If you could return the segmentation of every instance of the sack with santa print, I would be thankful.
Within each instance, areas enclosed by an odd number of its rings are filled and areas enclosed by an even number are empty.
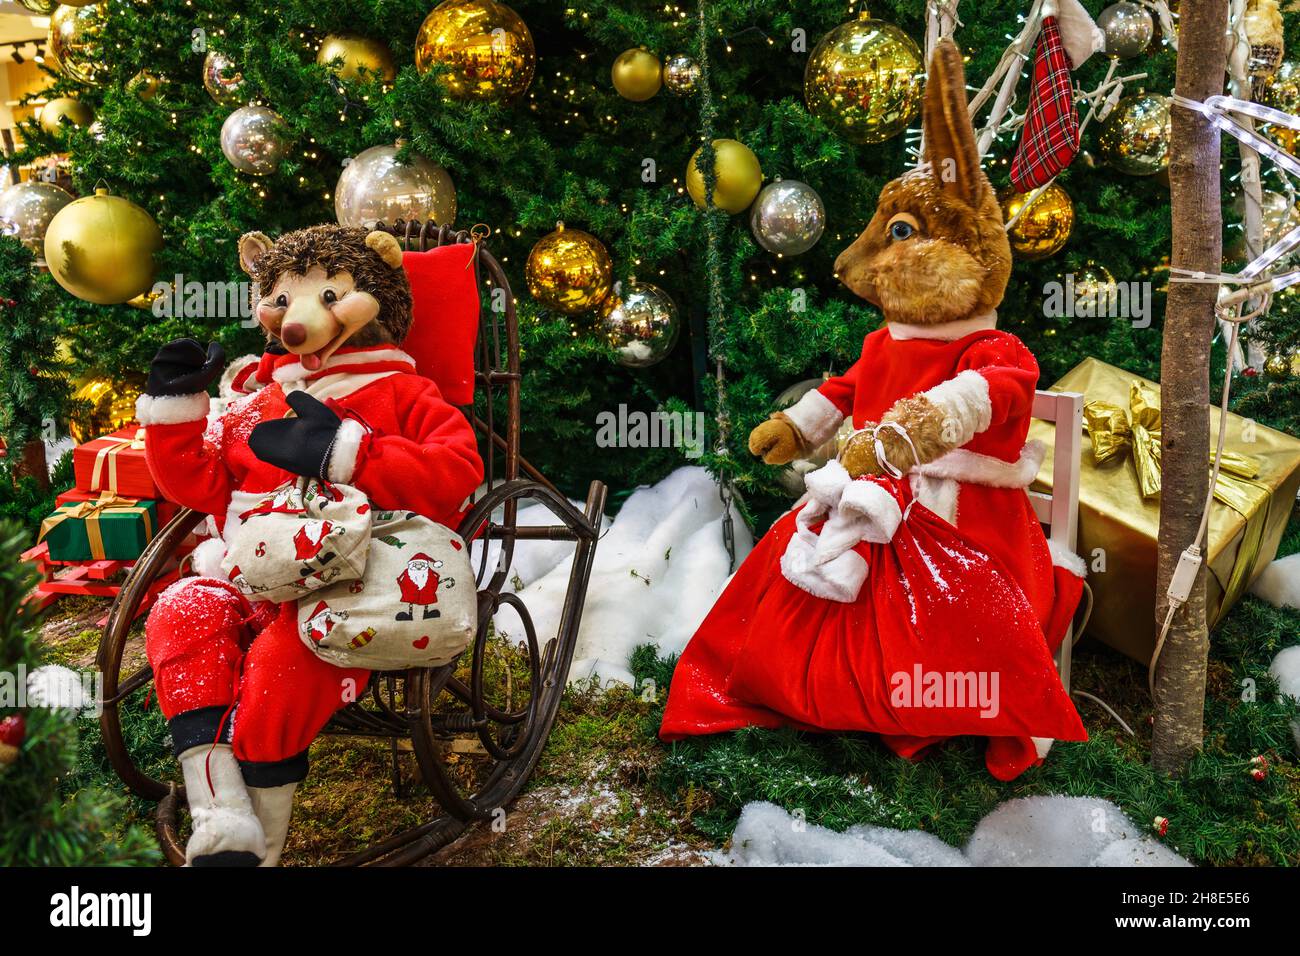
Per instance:
[[[411,511],[376,511],[373,515],[371,542],[364,573],[359,580],[334,584],[298,601],[299,634],[304,644],[320,658],[341,667],[386,670],[439,666],[454,661],[473,639],[477,629],[477,587],[466,544],[455,532]]]
[[[356,580],[365,568],[371,537],[371,508],[367,497],[354,487],[314,479],[300,478],[279,487],[238,516],[240,521],[222,563],[222,570],[241,593],[253,600],[280,602],[295,600],[335,583]]]

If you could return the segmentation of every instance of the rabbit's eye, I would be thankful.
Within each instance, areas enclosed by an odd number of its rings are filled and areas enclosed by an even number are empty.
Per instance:
[[[917,222],[908,214],[899,214],[892,219],[888,225],[888,232],[892,240],[900,241],[908,239],[916,233],[919,228]]]

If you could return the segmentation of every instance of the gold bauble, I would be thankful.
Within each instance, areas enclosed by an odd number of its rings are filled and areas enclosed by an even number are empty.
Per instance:
[[[857,143],[880,143],[904,131],[918,113],[924,89],[924,60],[918,45],[903,31],[894,24],[863,17],[841,25],[822,37],[810,56],[805,70],[804,95],[809,111],[844,139]]]
[[[1292,115],[1300,114],[1300,64],[1291,59],[1283,62],[1269,82],[1262,103]],[[1283,126],[1263,126],[1263,131],[1277,142],[1289,153],[1295,154],[1297,143],[1300,132]]]
[[[635,48],[624,51],[616,58],[611,69],[611,79],[616,90],[624,98],[634,102],[642,102],[648,100],[657,94],[662,84],[662,66],[657,56],[643,49]]]
[[[106,189],[97,189],[94,195],[75,200],[57,213],[47,228],[45,239],[45,256],[51,274],[62,287],[79,298],[98,304],[123,304],[147,291],[153,286],[155,271],[154,253],[162,247],[162,237],[158,225],[147,212],[125,198],[109,195]]]
[[[49,101],[40,107],[39,121],[42,128],[51,135],[58,135],[65,125],[84,127],[93,122],[93,112],[90,107],[78,100],[67,97],[59,97]]]
[[[397,71],[389,48],[382,41],[351,34],[332,34],[324,38],[317,55],[317,63],[328,68],[342,80],[352,81],[364,78],[390,82],[395,78]]]
[[[1003,190],[999,195],[1004,222],[1009,222],[1019,213],[1019,217],[1008,231],[1008,237],[1013,251],[1018,258],[1030,261],[1045,259],[1059,252],[1069,239],[1075,218],[1072,200],[1057,182],[1053,182],[1021,213],[1030,194],[1019,193],[1012,189]]]
[[[1094,317],[1104,310],[1108,302],[1114,302],[1116,281],[1113,276],[1104,266],[1089,260],[1075,275],[1072,282],[1075,301],[1075,315],[1082,317]]]
[[[47,51],[62,74],[77,82],[93,85],[102,83],[109,70],[102,58],[102,31],[109,11],[106,2],[80,7],[62,5],[51,15],[47,43]]]
[[[230,57],[218,50],[209,50],[205,57],[202,69],[203,82],[206,90],[217,104],[223,106],[239,106],[248,101],[245,79]]]
[[[530,252],[526,267],[526,280],[530,294],[548,308],[569,315],[575,315],[595,308],[608,296],[612,283],[612,262],[606,247],[592,235],[577,229],[566,229],[563,223],[557,223],[557,229],[538,241]]]
[[[527,25],[513,9],[494,0],[444,0],[425,19],[416,38],[414,57],[417,71],[424,74],[436,65],[446,67],[438,79],[453,98],[507,101],[520,96],[530,85],[536,67],[536,54],[533,39]]]
[[[59,4],[57,0],[17,0],[20,6],[31,12],[40,16],[47,16],[51,15]]]
[[[1109,164],[1120,171],[1135,176],[1148,176],[1160,173],[1168,167],[1171,133],[1170,101],[1168,97],[1156,94],[1139,94],[1123,97],[1103,124],[1098,140],[1099,152]]]
[[[127,83],[127,89],[143,101],[149,101],[155,98],[161,89],[163,80],[155,74],[147,70],[141,70]]]
[[[125,427],[135,421],[135,404],[142,391],[140,382],[124,382],[106,378],[91,378],[79,382],[73,395],[74,400],[83,404],[69,419],[69,430],[75,442],[82,443]]]
[[[732,139],[717,139],[713,141],[716,180],[713,194],[713,205],[730,213],[738,213],[749,207],[758,193],[762,183],[763,175],[756,155],[744,144]],[[698,207],[705,208],[704,176],[697,165],[703,146],[692,155],[687,171],[686,183],[689,194]]]

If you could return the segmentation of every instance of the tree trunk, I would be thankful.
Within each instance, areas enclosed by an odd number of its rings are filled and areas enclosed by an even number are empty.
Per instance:
[[[47,463],[46,450],[43,442],[39,440],[34,440],[25,443],[21,449],[21,456],[15,464],[14,477],[32,476],[42,488],[49,488],[49,472]]]
[[[1195,540],[1208,489],[1209,417],[1209,361],[1217,285],[1170,282],[1164,331],[1161,371],[1162,440],[1162,476],[1156,628],[1162,624],[1168,608],[1165,593],[1181,553]],[[1206,617],[1205,572],[1203,564],[1188,602],[1175,616],[1155,672],[1155,718],[1152,747],[1153,766],[1164,773],[1178,773],[1202,744],[1205,683],[1209,642]],[[1173,105],[1170,163],[1173,268],[1221,272],[1220,141],[1218,130],[1199,113]],[[1227,0],[1182,0],[1175,92],[1197,102],[1224,91],[1226,56]]]

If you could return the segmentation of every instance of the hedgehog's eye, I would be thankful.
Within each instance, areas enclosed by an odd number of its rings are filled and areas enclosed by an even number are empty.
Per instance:
[[[905,213],[901,213],[894,216],[890,221],[887,227],[888,234],[892,240],[903,241],[913,236],[919,229],[919,225],[913,216]]]
[[[286,293],[282,293],[275,299],[275,306],[278,308],[287,308],[289,301],[288,297]]]
[[[333,304],[338,299],[336,292],[332,289],[327,288],[322,293],[322,301],[327,305]]]

